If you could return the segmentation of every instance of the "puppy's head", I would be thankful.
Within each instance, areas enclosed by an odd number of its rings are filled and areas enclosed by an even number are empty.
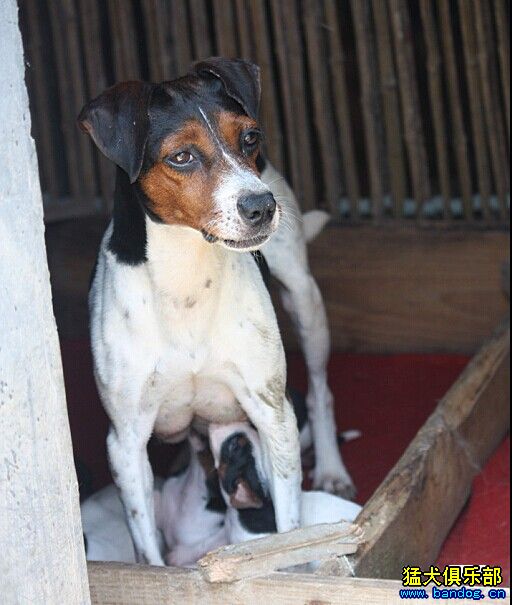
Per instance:
[[[209,433],[211,449],[218,472],[221,489],[228,505],[237,509],[255,509],[262,508],[268,499],[265,485],[261,478],[261,449],[256,431],[244,423],[235,423],[227,425],[210,425]]]
[[[139,192],[150,216],[166,224],[186,226],[201,232],[207,241],[238,250],[253,250],[262,245],[278,227],[279,209],[268,187],[261,181],[256,164],[262,136],[258,121],[260,91],[259,68],[245,61],[212,58],[195,65],[187,76],[172,81],[155,84],[128,82],[117,84],[86,105],[78,117],[81,128],[89,133],[101,151],[127,173],[130,181]]]

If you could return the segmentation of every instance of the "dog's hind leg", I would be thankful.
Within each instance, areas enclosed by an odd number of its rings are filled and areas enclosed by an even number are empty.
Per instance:
[[[154,565],[160,565],[164,564],[159,548],[154,513],[153,490],[153,476],[148,457],[146,446],[153,428],[153,420],[146,417],[140,417],[131,423],[126,418],[117,426],[112,425],[107,439],[109,459],[114,480],[119,490],[134,544],[138,562]]]
[[[330,351],[330,341],[326,315],[322,298],[315,280],[309,273],[300,272],[290,281],[284,273],[278,276],[284,287],[280,292],[283,305],[291,317],[299,336],[308,371],[308,390],[306,399],[315,452],[314,487],[349,498],[355,496],[355,487],[342,461],[337,442],[333,403],[333,397],[327,382],[327,363]]]

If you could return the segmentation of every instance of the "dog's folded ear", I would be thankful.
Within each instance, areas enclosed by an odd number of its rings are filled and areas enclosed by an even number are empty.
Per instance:
[[[148,110],[154,85],[145,82],[135,81],[128,81],[116,85],[108,89],[95,99],[85,105],[78,117],[79,127],[90,135],[102,153],[119,166],[128,174],[131,183],[135,182],[141,170],[148,132],[149,121]]]
[[[254,119],[258,119],[260,97],[261,93],[260,74],[260,70],[258,66],[245,60],[237,59],[227,59],[220,57],[212,57],[194,64],[192,71],[198,75],[211,74],[220,79],[227,94],[242,106],[247,115]]]

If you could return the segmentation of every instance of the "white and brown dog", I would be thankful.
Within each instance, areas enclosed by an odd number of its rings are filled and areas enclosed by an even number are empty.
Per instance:
[[[107,444],[112,473],[122,499],[139,561],[162,565],[153,510],[152,474],[145,447],[153,430],[162,440],[180,441],[191,426],[242,421],[248,418],[258,430],[279,532],[291,529],[299,524],[301,475],[299,441],[294,414],[285,396],[286,369],[283,349],[272,303],[250,251],[261,249],[271,270],[284,286],[283,302],[296,321],[309,370],[310,385],[307,399],[317,459],[315,485],[334,491],[353,488],[337,449],[331,394],[326,384],[328,333],[322,299],[308,269],[304,234],[293,195],[270,165],[261,172],[259,149],[261,134],[257,120],[260,91],[258,68],[244,61],[215,58],[196,64],[186,77],[159,84],[129,82],[116,85],[85,106],[78,119],[82,128],[89,133],[102,152],[118,165],[113,218],[102,242],[90,292],[91,335],[96,382],[111,423]]]

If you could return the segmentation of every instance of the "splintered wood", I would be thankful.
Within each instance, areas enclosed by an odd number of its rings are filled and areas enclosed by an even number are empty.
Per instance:
[[[337,556],[355,553],[362,540],[362,532],[358,526],[345,522],[333,524],[323,524],[274,535],[240,544],[226,546],[209,553],[198,562],[199,569],[209,582],[229,582],[245,578],[262,576],[276,570]]]

